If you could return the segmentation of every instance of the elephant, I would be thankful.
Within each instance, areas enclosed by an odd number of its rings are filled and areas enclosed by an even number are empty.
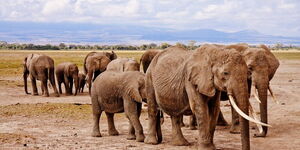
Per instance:
[[[79,78],[78,76],[79,70],[77,65],[73,63],[69,62],[65,62],[58,64],[56,67],[55,72],[58,85],[60,94],[62,94],[61,84],[63,83],[65,87],[66,96],[67,95],[72,95],[73,83],[74,81],[75,87],[75,91],[74,96],[76,96],[78,91],[79,91]]]
[[[176,46],[169,47],[162,52],[156,55],[152,61],[146,73],[146,87],[148,107],[148,133],[144,142],[150,144],[157,144],[162,141],[162,137],[158,135],[157,125],[159,120],[157,118],[158,111],[157,106],[170,116],[172,121],[172,144],[181,146],[184,145],[189,145],[189,143],[182,135],[180,124],[180,118],[183,114],[188,115],[195,114],[198,123],[197,127],[199,132],[198,143],[198,149],[215,149],[213,138],[216,125],[220,109],[220,97],[221,91],[227,91],[230,98],[231,104],[240,115],[242,150],[250,149],[249,128],[249,120],[262,125],[268,125],[261,122],[248,116],[249,106],[249,98],[247,80],[247,66],[240,53],[232,49],[222,49],[213,45],[205,44],[193,51],[189,51],[186,49]]]
[[[140,63],[142,64],[144,73],[146,73],[147,70],[152,60],[158,53],[162,51],[162,50],[155,49],[152,49],[148,50],[142,55],[140,59]]]
[[[248,81],[249,95],[251,92],[252,85],[255,89],[254,95],[260,102],[260,118],[263,123],[268,123],[267,103],[267,99],[268,89],[270,92],[271,96],[273,96],[273,93],[271,89],[269,84],[280,64],[278,60],[274,55],[269,49],[266,45],[261,45],[258,47],[252,48],[245,44],[238,44],[234,45],[228,45],[222,47],[228,48],[232,48],[240,52],[247,65],[248,69]],[[238,133],[238,124],[239,126],[238,116],[235,111],[232,110],[232,124],[230,132],[233,133]],[[264,126],[261,128],[259,128],[259,133],[254,134],[255,137],[265,137],[268,130],[268,126]],[[223,116],[222,111],[219,116],[219,121],[218,119],[219,124],[227,124]],[[222,93],[223,99],[228,100],[226,93]],[[259,92],[257,97],[256,90]]]
[[[87,81],[89,90],[89,94],[91,94],[92,80],[94,81],[99,74],[105,71],[107,66],[112,60],[117,58],[117,55],[112,51],[111,53],[107,52],[92,52],[88,53],[84,60],[84,65],[83,63],[84,71],[84,72],[87,76]]]
[[[114,60],[109,63],[106,70],[114,71],[118,71],[122,72],[127,71],[139,71],[140,65],[136,60],[128,58],[118,58]]]
[[[129,120],[130,124],[129,131],[128,140],[135,140],[139,142],[143,142],[145,137],[143,132],[143,128],[139,120],[140,115],[141,113],[142,101],[145,101],[146,96],[145,83],[145,77],[144,73],[137,71],[128,71],[124,72],[112,71],[105,71],[96,78],[93,85],[91,93],[91,97],[94,123],[92,135],[94,137],[101,137],[99,126],[99,119],[101,115],[102,111],[105,111],[107,117],[108,123],[108,135],[117,135],[119,134],[115,127],[114,122],[114,113],[118,113],[125,112],[126,116]]]
[[[80,73],[78,74],[79,86],[78,84],[79,88],[79,92],[78,90],[79,93],[83,93],[84,87],[86,83],[86,75],[82,74],[84,73]]]
[[[23,75],[25,92],[26,94],[30,94],[27,89],[27,78],[29,75],[32,83],[32,95],[38,95],[38,90],[36,84],[36,80],[40,80],[41,82],[42,95],[46,97],[49,97],[49,93],[47,85],[47,81],[49,80],[53,88],[56,97],[59,97],[59,94],[57,90],[55,81],[54,72],[54,60],[48,56],[40,54],[30,54],[24,58],[23,63]]]

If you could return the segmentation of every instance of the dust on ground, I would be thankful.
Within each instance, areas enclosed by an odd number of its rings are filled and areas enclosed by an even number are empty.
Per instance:
[[[183,127],[182,131],[185,137],[191,144],[190,146],[173,146],[170,142],[172,138],[171,131],[171,122],[169,117],[166,117],[165,122],[162,126],[163,138],[162,144],[154,145],[150,145],[134,141],[126,140],[128,125],[128,121],[124,114],[119,114],[115,116],[115,121],[116,127],[120,134],[119,136],[108,136],[107,129],[107,123],[105,113],[101,116],[100,129],[102,137],[91,137],[92,123],[92,118],[90,102],[90,98],[86,92],[77,96],[68,96],[54,97],[52,94],[48,97],[26,95],[22,86],[8,83],[15,81],[9,77],[8,79],[1,79],[0,86],[0,149],[105,149],[197,149],[197,143],[198,131]],[[280,67],[271,83],[274,92],[280,104],[274,103],[269,96],[269,122],[272,126],[269,130],[268,134],[266,138],[255,138],[251,137],[251,148],[256,150],[275,149],[300,149],[300,104],[299,100],[300,96],[300,60],[283,60]],[[217,127],[214,139],[214,143],[218,149],[241,149],[240,134],[229,134],[229,127]],[[222,102],[222,110],[226,118],[230,123],[230,110],[228,106],[228,102]],[[144,109],[140,120],[144,128],[144,133],[147,134],[147,116],[146,109]],[[188,124],[188,117],[184,117],[185,124]],[[251,136],[255,133],[255,129],[251,129]],[[52,88],[49,93],[53,93]],[[251,124],[252,128],[256,125]]]

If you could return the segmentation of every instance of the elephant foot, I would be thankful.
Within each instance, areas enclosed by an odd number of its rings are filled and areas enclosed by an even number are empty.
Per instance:
[[[55,97],[59,97],[60,95],[57,93],[55,93]]]
[[[93,137],[102,137],[101,133],[99,132],[93,131],[92,136]]]
[[[190,130],[196,130],[197,129],[196,126],[192,125],[189,126]]]
[[[205,150],[215,150],[216,148],[214,144],[212,143],[201,143],[200,142],[199,147],[198,149]]]
[[[144,141],[144,143],[149,144],[153,144],[154,145],[158,144],[158,142],[156,136],[153,136],[150,135],[146,136],[146,137]]]
[[[172,140],[171,144],[172,142],[172,145],[179,146],[187,146],[191,144],[183,137],[179,137],[177,136]]]
[[[238,125],[232,125],[230,129],[230,133],[233,134],[240,134],[240,126]]]
[[[129,134],[126,139],[129,140],[135,140],[136,138],[135,134]]]
[[[144,142],[145,137],[144,134],[139,134],[141,135],[137,135],[136,140],[138,142]]]
[[[33,96],[38,96],[38,93],[32,93]]]
[[[256,133],[255,132],[254,137],[266,137],[266,132],[264,131],[261,133]]]
[[[46,97],[49,97],[49,94],[45,94],[42,96]]]
[[[111,130],[109,130],[108,133],[110,136],[115,136],[119,135],[119,132],[115,129]]]
[[[71,96],[73,94],[67,93],[66,92],[66,96]]]

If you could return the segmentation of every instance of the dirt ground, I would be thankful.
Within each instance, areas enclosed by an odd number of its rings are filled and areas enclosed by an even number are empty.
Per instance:
[[[163,138],[162,144],[156,145],[150,145],[133,141],[126,140],[128,121],[123,113],[115,116],[115,121],[116,127],[120,134],[119,136],[108,136],[107,129],[107,122],[104,114],[101,118],[100,125],[102,136],[101,138],[90,137],[92,126],[92,119],[90,103],[90,99],[87,93],[81,94],[77,96],[72,96],[48,97],[25,95],[24,91],[22,86],[13,86],[0,82],[0,149],[197,149],[196,145],[198,130],[190,130],[186,127],[181,128],[185,137],[191,144],[190,146],[172,146],[170,142],[172,137],[171,132],[171,122],[168,116],[162,126]],[[269,96],[269,123],[272,125],[266,138],[251,138],[251,149],[260,150],[266,150],[270,149],[277,150],[295,150],[300,148],[300,60],[281,60],[281,65],[271,83],[274,92],[280,104],[274,103]],[[240,134],[229,134],[229,127],[218,127],[215,133],[214,142],[218,149],[241,149]],[[230,111],[228,102],[222,102],[222,109],[228,122],[230,122]],[[144,128],[144,133],[147,134],[147,114],[145,108],[140,119]],[[8,77],[0,80],[16,80]],[[188,116],[184,118],[186,125],[188,122]],[[251,129],[251,136],[255,133],[255,129]],[[257,104],[252,98],[252,104]],[[51,88],[49,92],[53,92]],[[21,78],[16,79],[21,81]]]

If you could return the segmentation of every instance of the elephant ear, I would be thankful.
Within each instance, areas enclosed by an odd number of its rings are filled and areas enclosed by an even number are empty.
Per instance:
[[[117,56],[115,52],[113,50],[112,53],[110,57],[111,60],[117,59]]]
[[[66,66],[64,69],[64,72],[67,76],[68,78],[70,75],[70,66]]]
[[[199,55],[197,56],[192,56],[192,58],[190,62],[187,66],[187,78],[189,82],[191,82],[192,85],[196,86],[196,90],[200,93],[201,93],[209,97],[211,97],[215,95],[215,89],[213,81],[212,64],[209,58],[206,54],[204,54],[199,57]]]
[[[136,84],[135,84],[131,86],[130,87],[128,91],[127,90],[127,94],[131,97],[131,99],[139,103],[142,103],[142,98],[139,92],[139,87],[137,82]]]

